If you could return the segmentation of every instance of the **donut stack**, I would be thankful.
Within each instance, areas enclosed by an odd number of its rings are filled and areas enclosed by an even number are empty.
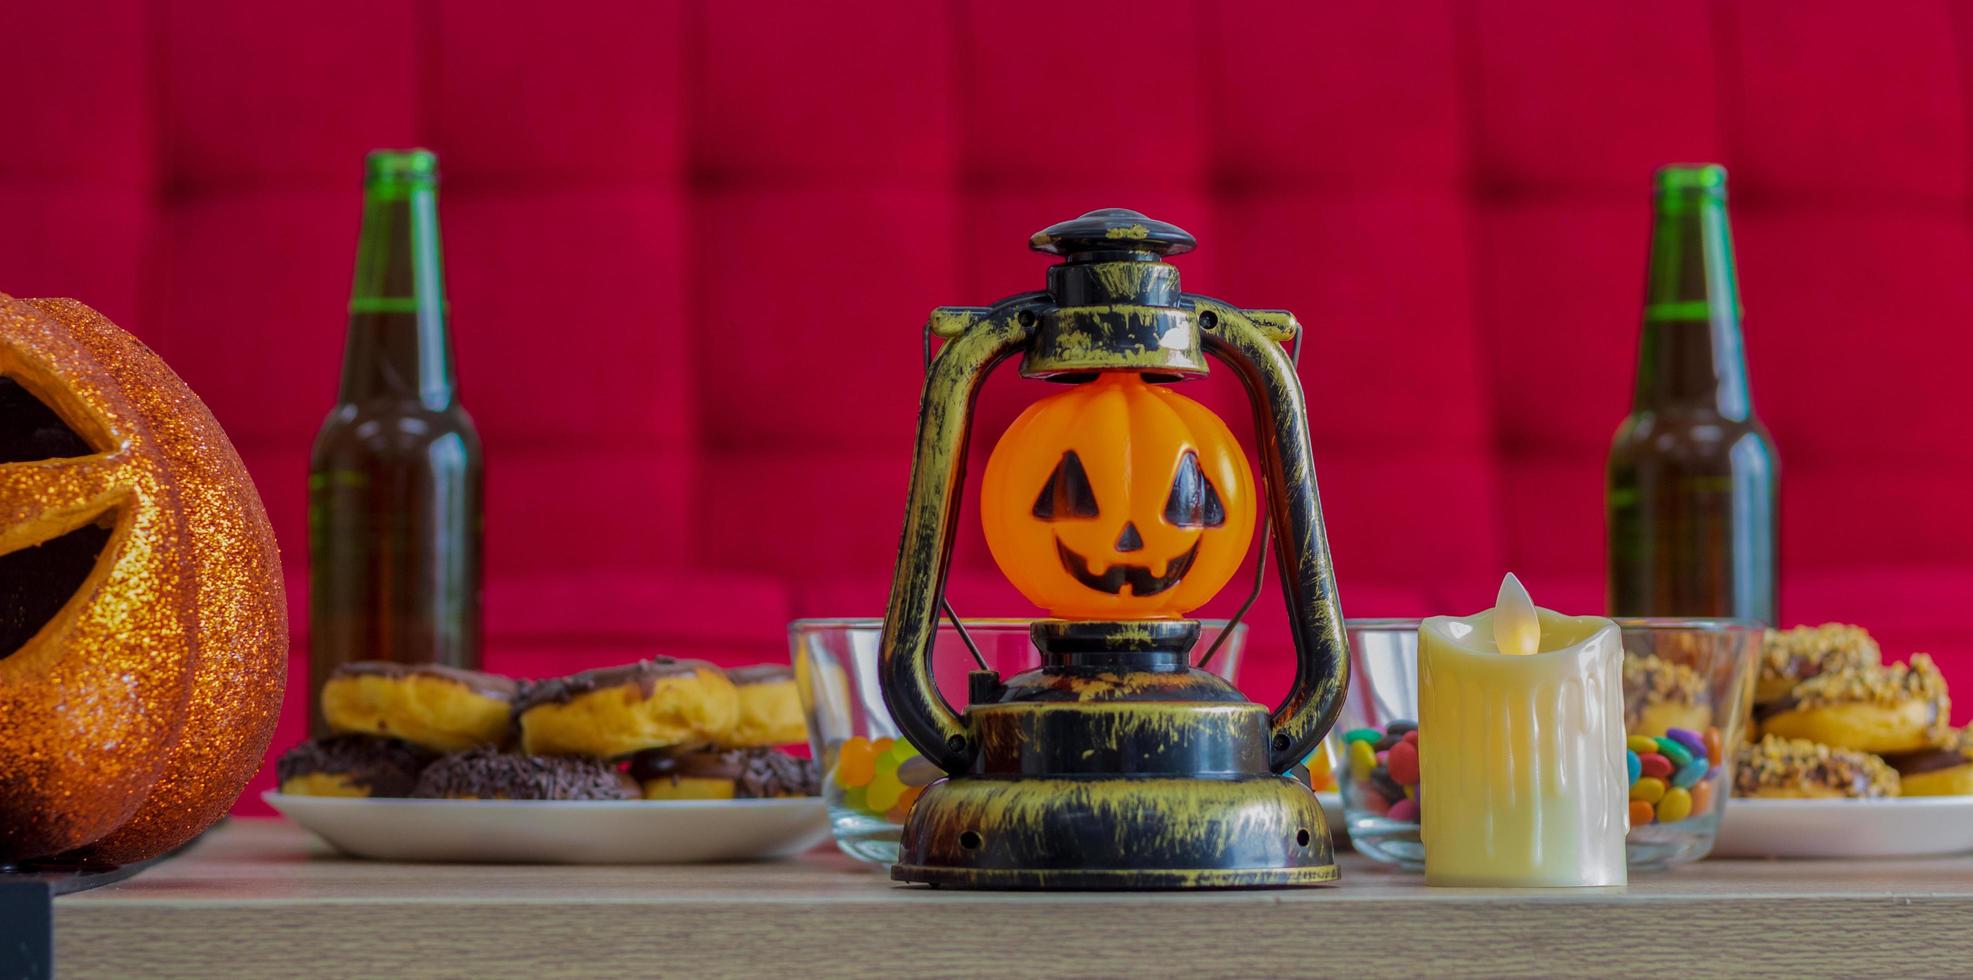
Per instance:
[[[336,734],[302,743],[278,760],[277,773],[282,793],[306,795],[539,800],[724,799],[815,795],[820,791],[814,765],[781,747],[806,741],[805,724],[790,668],[766,664],[727,672],[705,661],[658,658],[533,682],[438,666],[369,662],[344,665],[325,684],[321,697],[324,718]]]
[[[1861,627],[1840,624],[1768,632],[1754,694],[1754,718],[1761,739],[1740,749],[1735,778],[1735,796],[1772,798],[1973,795],[1973,735],[1950,727],[1947,685],[1929,656],[1917,652],[1905,664],[1883,664],[1878,643]]]

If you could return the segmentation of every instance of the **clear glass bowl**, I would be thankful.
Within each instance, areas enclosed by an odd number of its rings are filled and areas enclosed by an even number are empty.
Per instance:
[[[1632,821],[1626,841],[1629,867],[1647,871],[1700,859],[1710,851],[1732,784],[1733,747],[1744,741],[1763,629],[1753,621],[1662,618],[1616,620],[1624,633],[1626,726],[1631,740]],[[1330,744],[1344,805],[1344,822],[1355,848],[1368,856],[1412,870],[1424,868],[1415,800],[1430,788],[1394,779],[1382,754],[1417,718],[1417,631],[1419,620],[1350,620],[1351,689]],[[1640,738],[1652,739],[1655,751],[1645,752]],[[1431,751],[1421,739],[1418,751]]]
[[[903,819],[922,788],[943,775],[902,738],[884,703],[879,680],[878,662],[881,619],[804,619],[790,624],[792,656],[814,756],[823,774],[822,783],[836,841],[843,851],[858,860],[885,865],[895,864]],[[966,619],[966,628],[988,666],[1006,677],[1040,666],[1040,654],[1029,639],[1030,619]],[[977,667],[956,629],[942,620],[936,633],[931,654],[943,697],[958,711],[967,707],[967,676]],[[1240,661],[1247,628],[1242,624],[1229,636],[1210,664],[1210,671],[1232,683]],[[1205,621],[1192,657],[1202,656],[1226,626],[1224,621]]]

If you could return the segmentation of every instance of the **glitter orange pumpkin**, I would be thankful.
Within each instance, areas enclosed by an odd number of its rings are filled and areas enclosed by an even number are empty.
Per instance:
[[[0,864],[54,858],[106,865],[144,860],[186,842],[225,813],[256,769],[277,721],[285,675],[287,628],[277,550],[262,504],[236,452],[205,406],[152,351],[89,308],[70,300],[17,300],[0,293]]]
[[[1111,373],[1033,403],[1008,427],[989,457],[982,484],[981,522],[990,551],[1005,576],[1032,602],[1066,619],[1147,619],[1179,617],[1210,600],[1235,573],[1249,546],[1255,520],[1254,487],[1244,454],[1224,422],[1200,403],[1132,373]]]

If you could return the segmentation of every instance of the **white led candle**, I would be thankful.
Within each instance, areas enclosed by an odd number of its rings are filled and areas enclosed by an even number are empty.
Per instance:
[[[1431,617],[1419,629],[1420,820],[1427,884],[1457,886],[1601,886],[1626,884],[1627,779],[1621,674],[1623,654],[1620,629],[1609,618],[1564,616],[1535,606],[1516,578],[1508,575],[1494,609],[1468,617]]]

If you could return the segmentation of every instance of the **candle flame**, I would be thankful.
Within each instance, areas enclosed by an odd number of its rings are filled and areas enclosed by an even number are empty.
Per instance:
[[[1539,651],[1541,631],[1535,608],[1528,591],[1511,571],[1504,578],[1497,596],[1492,622],[1496,646],[1501,654],[1522,656],[1534,654]]]

